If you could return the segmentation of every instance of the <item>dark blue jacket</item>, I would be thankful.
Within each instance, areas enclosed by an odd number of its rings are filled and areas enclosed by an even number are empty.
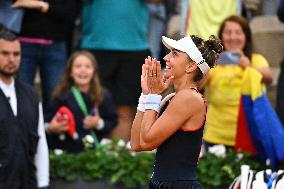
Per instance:
[[[74,139],[68,135],[66,135],[64,140],[60,140],[57,134],[47,134],[48,144],[50,149],[60,149],[65,150],[69,152],[76,153],[81,152],[84,148],[82,140],[85,136],[91,134],[91,130],[85,129],[83,126],[83,120],[85,117],[83,113],[79,107],[74,97],[70,91],[67,91],[58,98],[53,99],[52,104],[48,112],[45,116],[45,122],[50,122],[57,111],[61,106],[65,106],[69,108],[73,114],[75,118],[76,126],[76,130],[79,136],[79,139]],[[110,132],[117,124],[117,115],[115,105],[109,92],[105,88],[103,91],[103,100],[100,106],[98,107],[100,116],[104,121],[105,123],[104,129],[100,130],[93,129],[99,141],[100,140],[105,137],[107,137]],[[91,113],[95,105],[90,103],[90,97],[88,94],[80,92],[83,98],[87,107],[89,113]]]
[[[0,88],[0,162],[0,189],[37,189],[37,184],[35,175],[36,171],[36,168],[34,164],[34,157],[37,149],[38,137],[38,100],[35,91],[29,86],[21,82],[16,80],[15,85],[17,100],[17,116],[15,117],[12,109],[6,97]]]

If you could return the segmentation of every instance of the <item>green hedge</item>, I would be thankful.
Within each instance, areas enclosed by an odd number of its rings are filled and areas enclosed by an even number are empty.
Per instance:
[[[69,181],[72,181],[79,177],[80,177],[88,181],[102,179],[107,180],[111,183],[123,183],[128,188],[133,188],[147,185],[147,184],[152,172],[152,168],[155,154],[154,152],[146,152],[136,153],[130,150],[128,145],[114,138],[113,140],[101,145],[94,151],[89,144],[86,150],[76,155],[65,153],[64,152],[59,155],[53,151],[50,152],[50,170],[51,178],[62,179]],[[240,166],[244,164],[250,165],[251,169],[258,170],[266,169],[265,167],[260,165],[256,159],[254,159],[248,154],[235,153],[234,151],[230,150],[224,154],[220,155],[212,153],[207,153],[200,158],[198,168],[198,176],[200,181],[204,188],[211,188],[216,186],[229,185],[240,173]]]

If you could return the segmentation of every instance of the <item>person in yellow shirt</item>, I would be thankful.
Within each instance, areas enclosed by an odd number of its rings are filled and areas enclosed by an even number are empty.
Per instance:
[[[211,35],[217,35],[220,25],[224,19],[231,15],[241,15],[242,11],[242,2],[239,0],[217,0],[219,1],[213,0],[181,0],[181,36],[196,35],[207,39]]]
[[[272,74],[267,61],[261,54],[253,53],[252,44],[252,36],[250,27],[246,19],[240,16],[233,15],[225,19],[220,26],[219,35],[224,47],[225,52],[230,52],[238,55],[238,63],[234,64],[228,61],[224,64],[220,64],[208,73],[207,81],[205,87],[205,92],[208,99],[208,109],[204,137],[205,144],[209,145],[218,144],[223,144],[228,147],[233,147],[235,144],[237,125],[237,120],[240,102],[241,92],[241,82],[244,71],[247,67],[251,67],[262,73],[262,81],[264,87],[272,82]]]

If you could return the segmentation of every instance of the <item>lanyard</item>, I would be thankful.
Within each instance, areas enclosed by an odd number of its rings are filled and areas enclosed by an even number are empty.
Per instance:
[[[82,96],[80,91],[79,91],[77,87],[73,86],[71,87],[71,91],[73,95],[74,96],[77,103],[82,112],[83,112],[84,116],[87,116],[88,114],[87,108],[84,100]]]
[[[88,112],[86,104],[82,96],[80,91],[79,90],[76,86],[72,86],[71,89],[71,91],[73,95],[74,96],[77,103],[82,112],[83,112],[84,116],[88,116]],[[94,140],[96,147],[100,147],[98,146],[100,145],[97,137],[94,131],[92,130],[91,129],[91,134],[94,139]]]

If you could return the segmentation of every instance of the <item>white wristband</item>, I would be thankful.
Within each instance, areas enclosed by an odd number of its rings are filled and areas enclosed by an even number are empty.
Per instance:
[[[45,121],[44,125],[45,130],[48,134],[49,132],[48,128],[49,124],[50,123],[46,122]]]
[[[158,112],[160,108],[160,104],[161,102],[162,96],[157,94],[148,94],[145,101],[145,110],[153,110],[157,112]]]
[[[160,106],[159,104],[145,104],[145,110],[153,110],[157,112],[159,112]]]
[[[98,130],[102,130],[104,128],[105,124],[104,120],[101,118],[98,120],[98,123],[96,129]]]
[[[139,99],[139,105],[138,103],[137,109],[138,111],[145,112],[145,104],[146,96],[148,95],[144,95],[142,92]]]

